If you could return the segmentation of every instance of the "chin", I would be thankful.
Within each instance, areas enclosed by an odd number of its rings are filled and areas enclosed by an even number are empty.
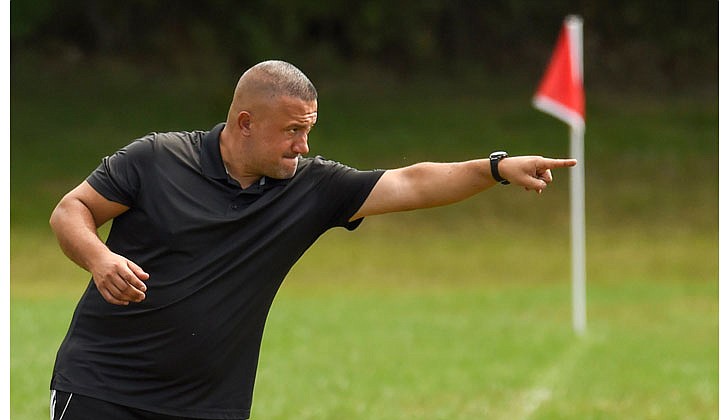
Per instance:
[[[293,164],[283,167],[279,168],[276,172],[275,176],[271,176],[272,178],[277,179],[287,179],[292,178],[295,174],[297,170],[297,160],[295,160]]]

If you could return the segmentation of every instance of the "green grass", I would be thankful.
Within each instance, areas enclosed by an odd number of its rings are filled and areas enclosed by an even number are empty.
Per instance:
[[[253,409],[257,418],[285,419],[290,418],[330,419],[347,418],[526,418],[529,413],[535,418],[717,418],[717,259],[705,258],[715,251],[714,237],[670,232],[659,243],[632,235],[593,235],[589,255],[589,331],[585,338],[574,337],[570,325],[567,241],[542,228],[507,234],[496,229],[467,230],[463,223],[424,228],[418,241],[390,232],[405,223],[421,222],[420,217],[413,214],[368,220],[358,233],[331,231],[304,258],[289,276],[273,307],[266,330]],[[55,353],[69,322],[74,303],[83,290],[87,276],[65,261],[50,239],[23,232],[23,240],[14,236],[11,319],[11,407],[14,418],[39,418],[46,408],[48,377]],[[686,238],[692,241],[690,253],[677,252]],[[61,273],[43,273],[52,266]]]
[[[599,93],[589,96],[587,132],[587,228],[588,334],[580,338],[571,333],[567,172],[556,173],[556,183],[542,196],[500,187],[453,207],[370,218],[355,234],[336,229],[324,235],[291,272],[273,306],[266,329],[254,399],[253,419],[420,419],[612,419],[709,419],[718,417],[718,311],[717,98],[701,96],[621,97]],[[47,218],[55,202],[94,168],[102,156],[151,130],[207,128],[225,114],[231,82],[214,79],[205,85],[134,72],[107,62],[84,69],[59,69],[26,57],[12,61],[11,119],[11,418],[15,420],[46,418],[49,381],[54,357],[89,275],[63,257],[47,227]],[[320,121],[312,137],[312,152],[364,168],[396,166],[422,160],[467,159],[502,147],[514,153],[567,154],[566,130],[562,124],[529,108],[529,89],[492,82],[337,83],[321,81]]]

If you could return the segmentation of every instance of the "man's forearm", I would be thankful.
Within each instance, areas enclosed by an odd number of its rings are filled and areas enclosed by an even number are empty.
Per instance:
[[[402,188],[410,194],[408,209],[427,208],[452,204],[466,199],[496,184],[490,175],[489,162],[486,158],[462,162],[442,163],[424,162],[396,170],[401,172],[404,182]]]
[[[91,272],[91,265],[95,258],[103,252],[108,252],[108,248],[98,236],[96,224],[91,212],[80,200],[72,199],[65,199],[60,202],[51,215],[50,224],[62,250],[67,257],[86,270]]]
[[[100,239],[97,232],[98,227],[112,218],[126,211],[127,207],[106,200],[96,193],[86,183],[64,197],[51,215],[50,224],[64,253],[74,262],[91,273],[94,282],[98,291],[107,302],[118,305],[127,305],[132,302],[140,302],[146,297],[145,293],[147,289],[144,283],[149,278],[149,274],[136,264],[123,256],[113,253]]]
[[[461,201],[492,186],[496,183],[489,174],[489,161],[484,159],[463,162],[441,163],[424,162],[401,168],[386,171],[379,180],[363,205],[351,220],[366,216],[419,209],[446,205]]]

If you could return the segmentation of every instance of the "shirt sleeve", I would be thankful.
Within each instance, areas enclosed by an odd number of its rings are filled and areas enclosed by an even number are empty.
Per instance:
[[[103,158],[99,166],[85,180],[98,192],[107,199],[133,208],[142,185],[143,168],[150,162],[153,146],[153,133],[133,142],[111,155]]]
[[[349,230],[355,230],[361,223],[363,218],[349,222],[349,220],[361,207],[378,181],[385,171],[381,170],[373,170],[363,171],[355,169],[337,162],[321,160],[328,170],[328,175],[324,183],[323,190],[325,196],[324,200],[332,216],[331,227],[343,227]]]

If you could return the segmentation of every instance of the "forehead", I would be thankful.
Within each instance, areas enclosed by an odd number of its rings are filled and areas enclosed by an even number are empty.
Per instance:
[[[287,96],[278,98],[278,113],[283,117],[290,120],[294,120],[301,123],[314,124],[317,119],[317,100],[307,101],[298,98]]]

